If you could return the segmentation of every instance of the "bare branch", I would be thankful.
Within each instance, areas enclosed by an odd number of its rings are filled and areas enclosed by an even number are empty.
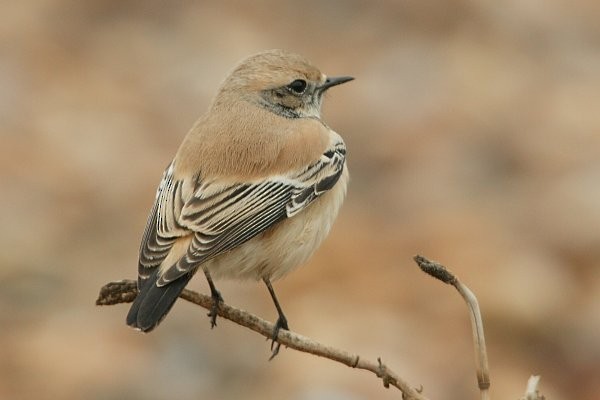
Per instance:
[[[479,387],[482,400],[489,400],[489,391],[490,383],[488,359],[484,335],[483,326],[479,305],[476,297],[468,287],[460,282],[458,278],[442,265],[436,262],[431,261],[422,256],[418,255],[413,258],[422,270],[431,276],[447,284],[453,285],[461,295],[467,304],[471,321],[476,357],[478,387]]]
[[[349,367],[370,371],[382,380],[385,387],[393,386],[400,390],[404,400],[429,400],[385,365],[380,358],[375,362],[333,347],[321,344],[309,338],[288,330],[280,330],[277,338],[278,342],[287,347],[303,352],[326,358],[343,364]],[[250,329],[270,339],[274,329],[274,324],[245,311],[234,308],[224,303],[220,303],[218,309],[218,315],[235,323]],[[137,284],[132,279],[109,283],[102,287],[96,305],[111,305],[132,302],[137,295]],[[210,296],[200,294],[185,288],[179,296],[210,311],[212,304],[212,300]]]

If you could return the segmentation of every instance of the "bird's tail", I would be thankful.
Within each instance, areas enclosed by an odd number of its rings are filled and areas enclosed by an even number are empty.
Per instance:
[[[173,281],[164,286],[160,287],[156,285],[158,269],[149,277],[141,288],[130,309],[126,320],[127,324],[144,332],[149,332],[159,324],[169,311],[177,299],[179,295],[193,275],[188,273]]]

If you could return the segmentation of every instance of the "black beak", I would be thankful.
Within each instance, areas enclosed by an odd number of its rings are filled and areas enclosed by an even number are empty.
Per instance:
[[[324,91],[332,87],[338,85],[354,80],[354,78],[352,77],[347,76],[344,76],[340,77],[328,77],[324,83],[318,87],[320,91]]]

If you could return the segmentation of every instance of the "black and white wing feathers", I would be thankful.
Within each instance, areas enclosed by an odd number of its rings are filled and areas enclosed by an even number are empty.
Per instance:
[[[165,258],[178,237],[194,234],[187,253],[172,265],[161,269],[156,285],[163,286],[194,270],[204,262],[238,246],[283,220],[299,213],[323,193],[333,188],[343,171],[346,151],[343,142],[339,142],[313,163],[300,171],[245,183],[229,183],[205,181],[197,177],[193,180],[174,180],[172,165],[167,169],[157,193],[156,203],[150,216],[140,251],[139,275],[140,283],[152,274]]]

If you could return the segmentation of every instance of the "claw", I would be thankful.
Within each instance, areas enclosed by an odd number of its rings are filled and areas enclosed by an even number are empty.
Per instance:
[[[283,314],[278,317],[278,319],[273,330],[273,333],[271,337],[272,342],[271,343],[271,349],[272,353],[269,359],[270,362],[279,352],[281,344],[277,340],[279,333],[281,329],[289,330],[287,320]]]
[[[282,329],[289,330],[287,320],[278,301],[270,281],[267,277],[264,277],[263,280],[266,285],[271,296],[278,313],[278,318],[273,329],[271,348],[272,353],[269,361],[273,359],[279,352],[280,344],[277,340],[279,332]]]
[[[212,329],[217,326],[216,320],[218,315],[218,310],[220,302],[221,303],[223,303],[223,299],[219,291],[215,290],[215,292],[211,293],[212,303],[211,308],[208,314],[206,315],[210,317],[211,329]]]

